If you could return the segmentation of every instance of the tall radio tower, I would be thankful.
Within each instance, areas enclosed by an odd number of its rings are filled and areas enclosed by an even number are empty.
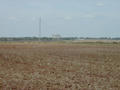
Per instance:
[[[39,19],[39,37],[38,35],[40,41],[41,38],[41,25],[42,27],[41,22],[41,16]]]

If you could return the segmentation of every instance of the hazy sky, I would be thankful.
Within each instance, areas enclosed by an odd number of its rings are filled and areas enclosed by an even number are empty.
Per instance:
[[[38,22],[40,15],[42,18],[42,36],[50,36],[53,34],[59,34],[62,36],[69,36],[88,37],[119,37],[120,35],[120,0],[0,0],[0,37],[11,36],[9,37],[33,36],[37,36],[38,34]]]

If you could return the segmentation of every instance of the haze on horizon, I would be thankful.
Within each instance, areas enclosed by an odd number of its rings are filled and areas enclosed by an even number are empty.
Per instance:
[[[0,37],[25,37],[38,36],[38,22],[41,15],[42,21],[42,36],[50,36],[53,34],[60,34],[61,36],[76,37],[119,37],[120,35],[120,0],[0,0]]]

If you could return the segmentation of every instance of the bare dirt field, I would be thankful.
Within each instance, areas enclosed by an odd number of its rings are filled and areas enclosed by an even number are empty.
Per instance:
[[[0,90],[120,90],[120,45],[118,44],[75,44],[53,43],[1,43],[0,46]]]

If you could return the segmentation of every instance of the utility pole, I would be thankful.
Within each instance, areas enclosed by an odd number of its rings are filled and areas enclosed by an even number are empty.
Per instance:
[[[39,19],[39,36],[38,37],[40,42],[41,38],[41,25],[42,27],[41,22],[41,16]]]

